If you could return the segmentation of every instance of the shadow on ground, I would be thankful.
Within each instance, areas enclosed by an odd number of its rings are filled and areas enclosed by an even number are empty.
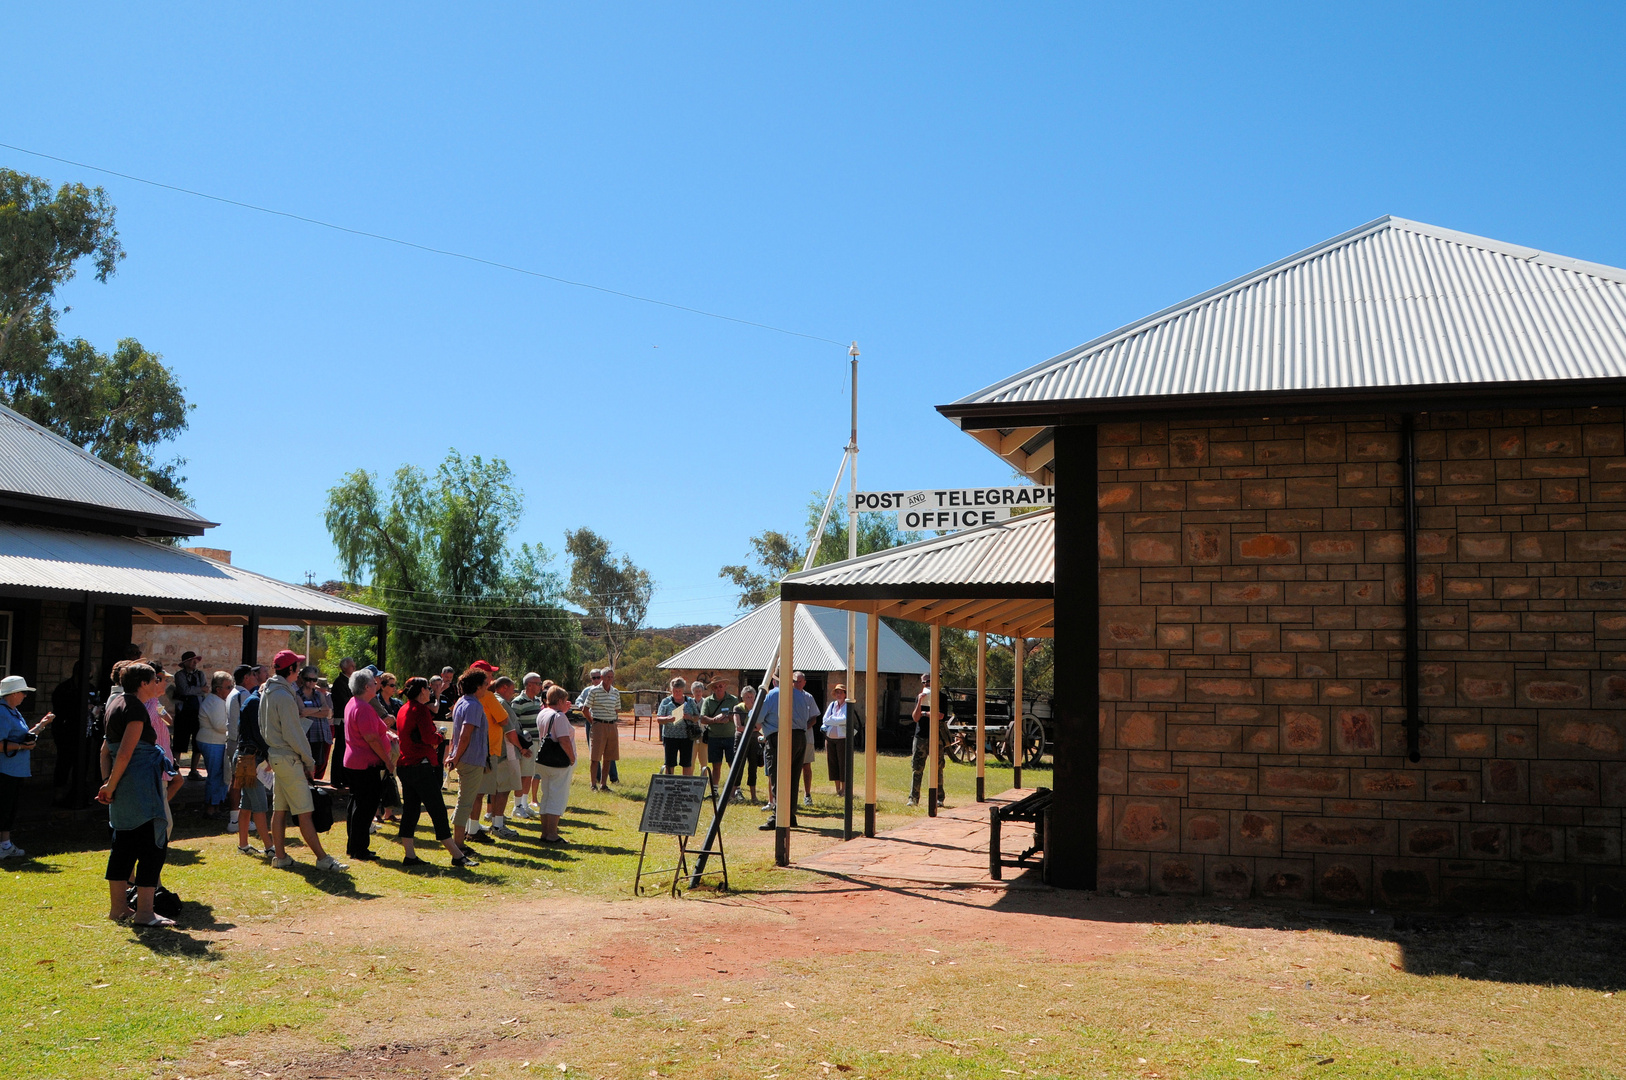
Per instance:
[[[991,911],[1037,917],[1123,924],[1138,923],[1209,925],[1285,931],[1318,930],[1397,945],[1405,973],[1424,976],[1445,976],[1542,986],[1562,986],[1604,992],[1626,991],[1626,921],[1588,916],[1401,914],[1320,909],[1255,901],[1229,903],[1164,896],[1120,896],[1093,892],[1055,889],[1044,885],[1031,870],[1002,889],[991,904],[986,901],[990,887],[919,885],[827,875],[842,887],[820,891],[822,896],[840,897],[843,893],[883,893],[966,908],[967,916]],[[801,892],[796,888],[752,890],[759,897]]]

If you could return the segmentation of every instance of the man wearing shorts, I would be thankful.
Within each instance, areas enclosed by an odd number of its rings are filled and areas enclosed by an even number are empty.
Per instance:
[[[706,730],[707,763],[711,773],[711,792],[713,799],[717,798],[719,781],[724,763],[732,764],[736,734],[733,712],[740,700],[727,692],[725,681],[720,677],[713,677],[711,684],[711,693],[702,701],[701,710]],[[734,801],[742,801],[743,797],[736,787]]]
[[[514,680],[507,676],[500,675],[489,684],[502,708],[504,719],[500,729],[488,727],[488,739],[500,732],[490,758],[491,762],[489,812],[491,816],[491,834],[505,840],[519,840],[520,834],[506,825],[505,814],[510,794],[520,789],[528,772],[532,752],[519,744],[520,725],[511,705],[515,692]]]
[[[536,731],[538,718],[544,706],[543,678],[537,673],[529,672],[522,679],[523,690],[509,702],[510,709],[517,720],[522,731]],[[513,816],[521,819],[540,817],[530,804],[531,799],[536,796],[538,784],[538,766],[534,753],[521,763],[521,787],[517,796]]]
[[[275,673],[261,689],[258,716],[261,732],[273,778],[271,833],[275,857],[271,865],[277,868],[291,867],[295,861],[286,853],[285,838],[288,815],[294,816],[306,845],[316,856],[316,868],[324,870],[344,870],[349,868],[325,852],[313,822],[314,804],[310,788],[311,772],[316,762],[306,734],[307,722],[302,715],[302,702],[292,680],[305,657],[284,648],[276,654],[272,663]]]
[[[580,707],[591,723],[590,740],[590,778],[593,790],[608,789],[613,777],[614,764],[619,758],[618,718],[620,706],[620,692],[614,688],[614,668],[604,668],[600,674],[600,682],[587,688],[582,697]]]

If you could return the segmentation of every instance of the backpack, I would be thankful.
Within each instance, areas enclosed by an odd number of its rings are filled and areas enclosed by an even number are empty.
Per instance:
[[[317,832],[324,833],[330,830],[334,820],[332,795],[326,788],[313,788],[311,790],[313,805],[312,823]]]
[[[177,894],[160,885],[154,890],[153,910],[156,915],[171,919],[178,918],[181,914],[182,900]],[[126,897],[128,906],[133,909],[137,904],[137,890],[135,886],[130,886]]]

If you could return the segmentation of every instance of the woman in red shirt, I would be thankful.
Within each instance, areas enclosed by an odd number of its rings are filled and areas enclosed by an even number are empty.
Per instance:
[[[415,833],[421,808],[428,811],[437,839],[451,855],[453,867],[478,866],[478,860],[462,851],[454,840],[442,794],[444,740],[436,724],[430,685],[426,679],[414,676],[405,685],[406,702],[395,715],[400,751],[397,773],[402,800],[399,838],[404,849],[403,864],[409,866],[426,865],[415,853]]]

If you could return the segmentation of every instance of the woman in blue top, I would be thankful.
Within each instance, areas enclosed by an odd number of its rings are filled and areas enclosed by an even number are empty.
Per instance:
[[[157,736],[145,705],[162,693],[163,683],[152,666],[144,663],[129,663],[120,674],[124,694],[109,702],[105,722],[107,743],[118,748],[108,777],[96,798],[109,806],[114,837],[105,875],[111,892],[109,918],[117,922],[128,919],[137,927],[174,926],[174,921],[155,914],[152,906],[159,875],[166,857],[170,822],[165,777],[170,764],[157,744]],[[126,898],[133,870],[138,904],[132,912]]]
[[[54,714],[48,713],[31,730],[17,707],[27,695],[36,691],[22,676],[10,676],[0,681],[0,860],[25,857],[25,851],[11,842],[11,830],[19,803],[22,784],[31,776],[31,749],[37,740],[37,734],[52,722]]]
[[[670,693],[659,705],[657,715],[663,719],[661,734],[665,758],[663,772],[670,776],[680,764],[685,776],[694,774],[693,755],[695,739],[703,732],[700,707],[693,699],[687,696],[685,680],[680,677],[672,679],[669,687]]]

